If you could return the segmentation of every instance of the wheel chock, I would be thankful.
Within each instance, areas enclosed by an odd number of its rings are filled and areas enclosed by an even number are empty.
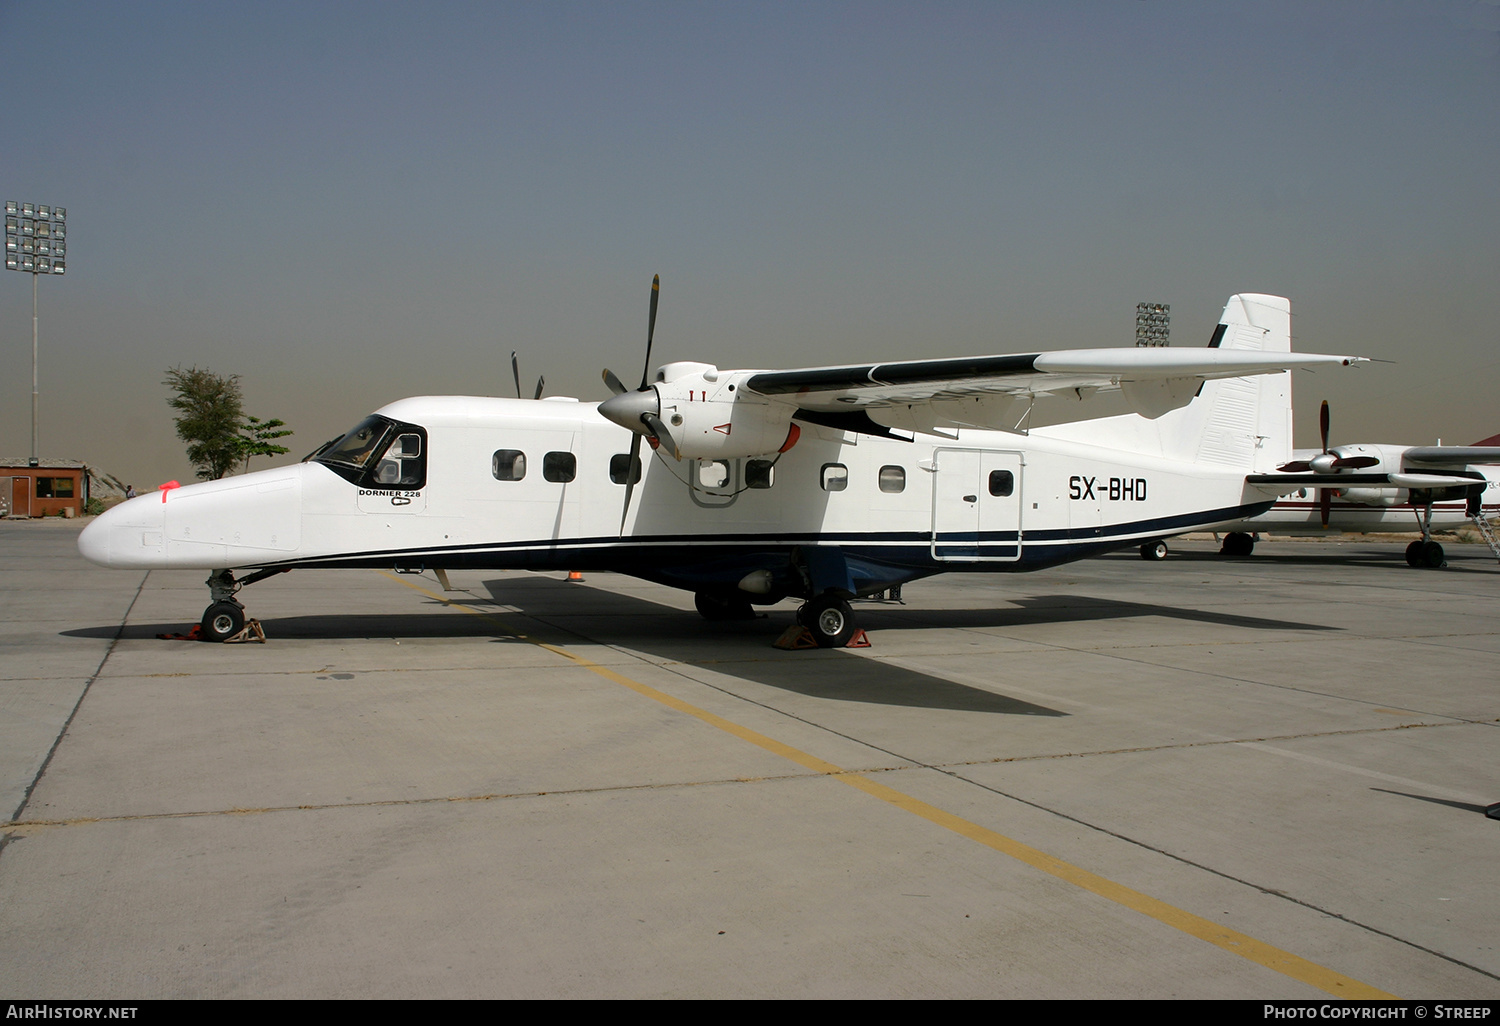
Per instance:
[[[235,635],[225,639],[224,644],[252,642],[266,643],[266,635],[259,621],[253,618],[247,620],[243,628]]]
[[[785,630],[772,645],[781,650],[801,650],[819,648],[817,641],[808,629],[800,625],[792,625]],[[844,647],[849,648],[870,648],[871,644],[863,629],[856,629],[854,633]]]
[[[797,623],[785,629],[773,644],[776,648],[786,650],[799,650],[819,647],[809,630]]]
[[[201,624],[194,624],[187,633],[160,633],[155,636],[159,639],[166,640],[190,640],[195,641],[200,640],[201,628]]]

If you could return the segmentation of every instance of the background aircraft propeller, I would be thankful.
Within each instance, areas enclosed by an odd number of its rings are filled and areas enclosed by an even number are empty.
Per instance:
[[[523,398],[520,381],[517,355],[517,351],[512,351],[511,360],[517,398]],[[540,399],[543,393],[545,378],[544,376],[539,376],[533,399]]]
[[[1321,404],[1320,416],[1321,453],[1309,460],[1295,460],[1277,467],[1280,471],[1295,473],[1306,472],[1329,473],[1367,468],[1379,464],[1379,459],[1372,456],[1359,456],[1345,457],[1329,450],[1330,412],[1329,403],[1325,399]],[[1321,523],[1325,529],[1328,525],[1334,489],[1319,488],[1319,500]]]

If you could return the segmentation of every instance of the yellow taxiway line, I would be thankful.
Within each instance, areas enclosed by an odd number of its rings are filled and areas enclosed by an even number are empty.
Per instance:
[[[547,643],[513,630],[493,614],[440,595],[392,574],[385,575],[448,606],[491,621],[509,636],[532,643],[616,684],[819,774],[828,777],[1057,878],[1257,964],[1341,998],[1363,1000],[1396,1000],[1396,996],[1125,886],[877,782],[866,775],[850,771],[639,682],[559,646]]]

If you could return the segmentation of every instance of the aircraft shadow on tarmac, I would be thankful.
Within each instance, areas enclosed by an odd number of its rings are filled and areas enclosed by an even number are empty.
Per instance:
[[[1367,547],[1352,549],[1345,543],[1331,550],[1323,544],[1297,545],[1297,551],[1268,551],[1259,545],[1253,555],[1229,557],[1215,551],[1173,550],[1165,563],[1182,562],[1254,565],[1258,563],[1284,565],[1380,568],[1395,573],[1432,572],[1427,568],[1413,568],[1405,564],[1403,547],[1399,546],[1391,549]],[[1494,556],[1479,546],[1465,546],[1477,550],[1472,553],[1456,549],[1456,543],[1444,541],[1447,561],[1442,572],[1461,573],[1489,573],[1494,563]],[[1141,560],[1135,553],[1118,552],[1097,558]]]
[[[1487,816],[1500,820],[1500,816],[1491,811],[1497,809],[1496,805],[1483,805],[1440,798],[1432,796],[1392,790],[1384,788],[1372,787],[1372,791],[1383,793],[1449,807],[1463,811]]]
[[[445,599],[476,609],[486,616],[457,615],[451,610],[389,614],[339,613],[263,618],[261,622],[270,640],[493,638],[498,643],[515,643],[515,633],[567,647],[585,642],[617,645],[661,659],[695,666],[791,693],[836,701],[1009,715],[1058,716],[1067,714],[983,688],[960,683],[845,650],[783,652],[770,644],[793,620],[786,609],[753,620],[708,622],[694,612],[639,597],[543,577],[511,577],[486,581],[479,587],[446,594]],[[1326,626],[1213,611],[1069,595],[1016,597],[1000,608],[933,609],[879,602],[858,602],[857,613],[867,629],[913,630],[1017,627],[1036,623],[1069,623],[1157,616],[1252,630],[1328,631]],[[185,624],[130,624],[63,631],[63,636],[143,641],[186,631]],[[1003,689],[1006,668],[997,658],[994,684]],[[431,608],[439,601],[428,597],[421,600]]]

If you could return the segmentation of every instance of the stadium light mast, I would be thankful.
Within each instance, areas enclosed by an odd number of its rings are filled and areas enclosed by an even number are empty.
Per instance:
[[[1135,347],[1169,347],[1170,317],[1170,304],[1152,303],[1138,303],[1137,305]]]
[[[38,422],[38,276],[45,274],[63,275],[66,271],[66,209],[47,205],[5,201],[5,268],[31,274],[33,287],[31,441],[30,467],[39,467]]]

